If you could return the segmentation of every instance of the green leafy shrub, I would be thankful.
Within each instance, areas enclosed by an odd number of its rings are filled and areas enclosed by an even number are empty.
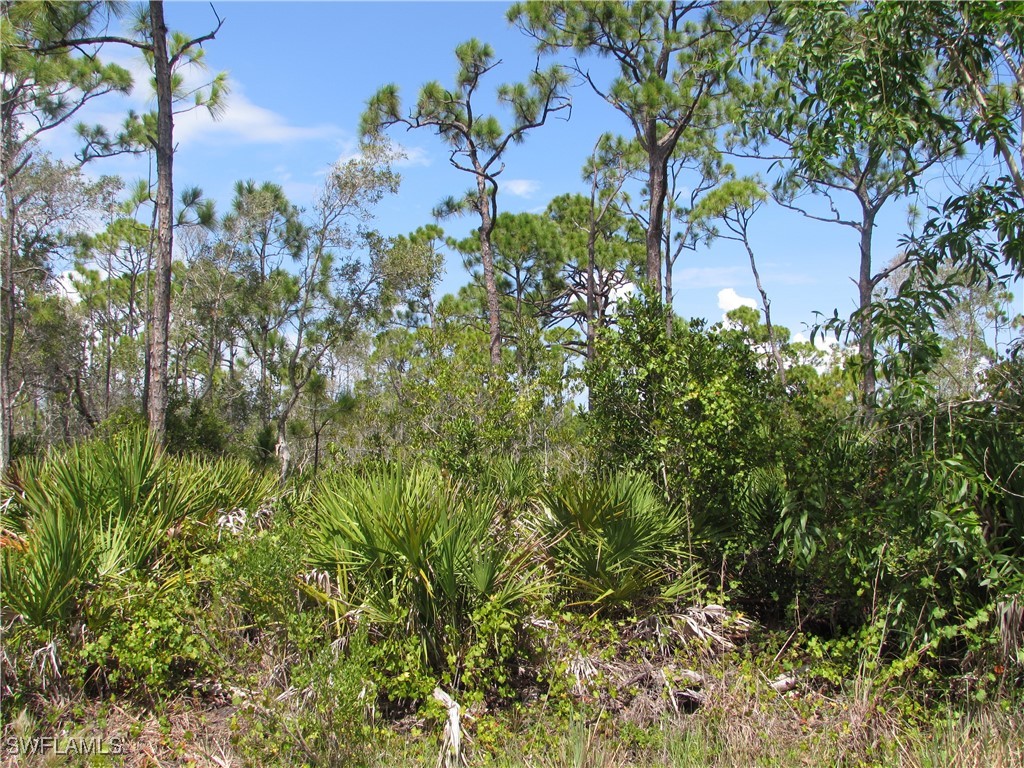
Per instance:
[[[107,592],[95,594],[86,612],[87,622],[95,627],[86,631],[79,655],[85,686],[100,690],[112,690],[141,695],[152,701],[158,701],[188,688],[213,673],[213,657],[199,629],[191,590],[185,584],[147,580],[131,580],[122,584],[123,594],[117,595]]]
[[[166,446],[171,452],[180,454],[197,453],[212,456],[219,456],[229,449],[231,442],[231,427],[217,406],[201,399],[187,400],[179,394],[173,397],[168,410],[166,424]]]
[[[675,318],[669,334],[664,307],[658,298],[644,295],[620,304],[616,328],[607,328],[600,334],[594,359],[586,368],[584,378],[590,389],[589,437],[599,466],[609,472],[627,470],[639,472],[654,480],[674,503],[684,502],[692,515],[731,526],[732,496],[736,489],[736,479],[752,468],[773,463],[775,440],[759,438],[765,431],[773,439],[777,393],[771,378],[741,332],[706,325],[698,319],[686,324]]]
[[[231,723],[233,744],[251,765],[287,767],[301,765],[357,766],[370,764],[378,742],[373,721],[375,694],[373,683],[372,657],[365,632],[355,632],[343,647],[336,643],[323,647],[310,660],[301,662],[293,669],[288,692],[267,687],[256,699],[242,702]]]
[[[739,479],[733,505],[734,518],[732,526],[719,529],[710,537],[721,549],[723,561],[729,565],[727,573],[731,590],[730,598],[765,621],[783,621],[803,582],[803,575],[823,542],[814,505],[810,506],[794,492],[782,465],[755,467]],[[698,521],[697,525],[706,535],[708,526]]]
[[[311,652],[322,647],[324,626],[328,617],[323,608],[302,593],[299,588],[299,577],[304,568],[306,542],[302,531],[289,523],[278,521],[268,529],[251,531],[246,535],[226,537],[217,553],[208,557],[192,576],[202,591],[220,635],[223,655],[244,664],[246,653],[267,638],[289,651]]]
[[[960,403],[938,402],[926,379],[928,368],[901,367],[899,375],[909,377],[891,383],[871,420],[866,423],[854,412],[833,414],[804,401],[795,403],[801,410],[800,430],[789,433],[793,443],[783,457],[785,488],[782,523],[777,531],[779,554],[793,571],[803,624],[837,636],[836,643],[871,633],[875,639],[866,650],[873,666],[905,659],[906,674],[927,675],[954,662],[979,671],[999,665],[1021,676],[1020,661],[1008,652],[999,611],[1024,589],[1020,560],[1024,554],[1024,488],[1018,466],[1024,447],[1019,373],[1010,360],[990,370],[987,397]]]

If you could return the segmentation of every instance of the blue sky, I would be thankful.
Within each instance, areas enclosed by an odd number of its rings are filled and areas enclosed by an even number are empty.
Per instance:
[[[245,179],[280,183],[296,205],[310,205],[327,168],[355,150],[359,118],[369,97],[384,83],[394,82],[408,101],[428,79],[450,84],[455,72],[454,47],[472,36],[491,44],[502,63],[491,76],[491,88],[525,78],[536,62],[531,40],[505,21],[506,4],[486,2],[217,2],[214,7],[225,22],[216,39],[205,46],[209,70],[229,72],[231,88],[226,114],[216,123],[204,113],[181,114],[176,121],[175,188],[197,185],[226,211],[235,181]],[[851,277],[857,270],[857,233],[850,228],[806,220],[798,214],[770,205],[760,211],[752,227],[753,244],[775,320],[797,333],[814,321],[814,312],[852,311],[856,292]],[[579,171],[600,132],[630,130],[622,117],[585,87],[574,88],[571,120],[554,119],[506,154],[499,210],[539,211],[557,194],[584,190]],[[390,135],[409,155],[398,167],[404,179],[400,193],[379,206],[377,227],[386,234],[406,233],[432,220],[430,210],[444,197],[467,190],[471,178],[451,168],[440,140],[426,129],[410,132],[398,129]],[[682,256],[674,274],[677,308],[682,315],[721,319],[720,292],[752,299],[756,294],[745,252],[739,244],[720,240],[709,248]],[[135,93],[126,99],[109,97],[97,102],[84,119],[116,126],[127,108],[152,109],[142,61],[126,50],[108,46],[102,55],[137,72]],[[166,2],[165,13],[169,27],[197,37],[217,24],[208,2]],[[908,202],[890,202],[876,232],[876,269],[895,256]],[[94,161],[89,173],[117,173],[129,180],[148,176],[148,161],[123,157]],[[457,256],[450,259],[440,292],[455,291],[467,279]],[[67,132],[47,138],[48,146],[56,155],[71,155],[75,138]],[[442,223],[450,234],[464,235],[475,223],[469,218]],[[768,166],[753,164],[743,171],[769,174]],[[594,61],[594,73],[610,73],[607,63]]]

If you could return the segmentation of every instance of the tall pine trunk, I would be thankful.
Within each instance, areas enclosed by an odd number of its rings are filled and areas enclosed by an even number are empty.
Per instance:
[[[167,32],[161,0],[150,0],[150,11],[157,99],[157,135],[156,139],[157,181],[156,209],[157,215],[157,242],[155,264],[152,325],[149,342],[150,376],[146,408],[150,433],[158,444],[164,443],[168,397],[168,344],[171,302],[171,275],[173,244],[173,127],[171,75],[167,46]]]
[[[487,189],[487,181],[482,175],[478,175],[478,210],[481,221],[479,235],[488,313],[490,344],[490,356],[491,364],[496,367],[501,364],[501,336],[498,293],[495,274],[491,237],[494,226],[492,211],[492,192]]]
[[[649,195],[649,217],[646,238],[646,280],[650,288],[660,298],[662,294],[662,276],[661,272],[663,233],[663,222],[667,184],[667,156],[653,140],[650,144],[648,189]]]
[[[872,274],[872,237],[874,225],[875,212],[868,210],[865,206],[860,235],[860,265],[858,281],[859,305],[861,314],[857,329],[861,367],[861,389],[862,405],[866,418],[870,421],[874,412],[874,402],[877,384],[875,366],[873,323],[871,313],[871,306],[875,281]]]
[[[13,401],[11,375],[11,358],[13,354],[13,337],[15,313],[13,269],[14,227],[15,208],[13,196],[12,181],[9,171],[13,158],[9,157],[13,150],[9,136],[0,137],[4,144],[0,151],[0,170],[3,174],[3,193],[2,234],[0,238],[0,473],[7,469],[10,459],[11,437],[13,425]]]

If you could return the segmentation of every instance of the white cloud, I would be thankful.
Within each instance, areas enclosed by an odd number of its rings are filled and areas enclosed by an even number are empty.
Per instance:
[[[432,159],[426,150],[420,147],[406,147],[402,145],[396,145],[396,149],[403,155],[395,163],[395,167],[416,167],[414,166],[429,167],[432,163]]]
[[[390,147],[394,154],[392,165],[397,168],[421,166],[426,167],[432,165],[432,158],[426,150],[420,147],[409,147],[391,142]],[[346,138],[340,142],[341,150],[335,164],[341,164],[360,159],[362,155],[358,141],[352,138]],[[325,175],[328,168],[323,171]]]
[[[725,312],[729,312],[741,306],[746,306],[757,309],[757,304],[755,300],[751,298],[741,296],[731,287],[720,290],[717,295],[718,299],[718,307]]]
[[[800,355],[799,364],[810,365],[820,374],[824,373],[831,367],[838,364],[843,358],[845,353],[838,340],[834,335],[816,334],[814,341],[814,353]],[[792,343],[805,343],[809,341],[808,337],[801,331],[792,336]]]
[[[360,159],[362,155],[357,141],[350,137],[339,141],[341,151],[334,165],[323,168],[322,175],[326,175],[332,167]]]
[[[223,114],[215,121],[205,109],[195,109],[175,116],[175,139],[183,144],[192,141],[218,142],[226,141],[256,144],[281,144],[330,138],[339,134],[341,129],[329,124],[320,124],[312,126],[297,126],[289,123],[285,117],[251,102],[245,95],[237,83],[232,83]]]
[[[338,127],[328,124],[309,126],[295,126],[282,115],[254,103],[246,96],[243,84],[229,78],[225,107],[218,119],[214,120],[206,109],[196,108],[174,114],[174,137],[176,143],[185,144],[191,142],[226,142],[256,144],[276,144],[329,138],[342,133]],[[151,83],[153,75],[141,56],[120,56],[115,54],[104,56],[105,62],[116,63],[130,71],[133,79],[133,89],[126,99],[129,107],[137,112],[155,111],[155,101]],[[184,77],[183,90],[190,93],[202,89],[216,73],[197,67],[186,67],[179,71]],[[123,124],[124,113],[103,112],[93,116],[90,121],[100,123],[113,133]],[[177,105],[176,109],[187,110],[186,105]]]
[[[633,282],[626,282],[611,291],[609,297],[609,305],[616,304],[621,300],[628,298],[635,292],[636,286]]]
[[[705,288],[719,288],[728,286],[739,281],[742,270],[738,267],[690,267],[675,272],[676,282],[682,289]]]
[[[616,314],[618,303],[631,297],[636,292],[636,284],[630,281],[627,281],[612,288],[608,296],[608,302],[606,306],[607,311],[611,314]],[[581,288],[573,291],[573,297],[580,301],[586,302],[586,290]]]
[[[55,279],[57,287],[72,304],[78,304],[81,297],[75,282],[76,278],[80,279],[78,273],[73,270],[61,272]]]
[[[540,183],[534,180],[522,179],[506,179],[500,184],[500,188],[505,191],[514,196],[526,198],[532,197],[540,188]]]

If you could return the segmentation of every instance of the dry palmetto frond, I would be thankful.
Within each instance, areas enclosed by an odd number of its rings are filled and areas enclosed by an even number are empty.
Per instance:
[[[1024,642],[1024,600],[1021,595],[1012,595],[997,603],[996,609],[999,620],[999,628],[1000,650],[1005,663],[1024,663],[1024,657],[1021,653]]]

